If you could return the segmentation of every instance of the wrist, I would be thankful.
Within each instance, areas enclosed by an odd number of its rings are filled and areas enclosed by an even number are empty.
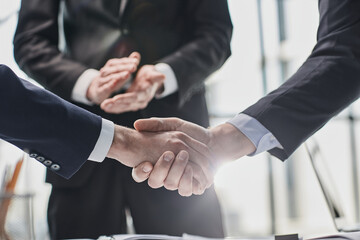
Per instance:
[[[127,161],[128,159],[126,156],[129,151],[132,151],[131,146],[130,146],[133,141],[134,143],[133,136],[134,132],[137,132],[128,128],[117,125],[115,125],[115,128],[113,141],[109,150],[107,157],[118,160],[119,161],[123,164],[127,166],[132,165],[131,163]]]
[[[250,154],[256,150],[254,145],[244,134],[232,125],[227,123],[216,126],[210,130],[211,139],[209,145],[212,150],[216,155],[219,160],[224,161],[235,160],[244,156]]]
[[[92,88],[92,83],[91,83],[88,88],[86,92],[86,99],[90,102],[94,102],[93,99],[92,94],[92,90],[91,92]]]

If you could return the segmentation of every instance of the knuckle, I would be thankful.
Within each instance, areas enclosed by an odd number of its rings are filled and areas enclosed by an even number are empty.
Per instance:
[[[172,145],[177,149],[181,149],[185,147],[182,141],[178,140],[179,139],[176,139],[172,140],[171,146]]]
[[[174,134],[176,138],[182,139],[186,137],[186,134],[182,132],[178,132],[180,131],[174,133]]]

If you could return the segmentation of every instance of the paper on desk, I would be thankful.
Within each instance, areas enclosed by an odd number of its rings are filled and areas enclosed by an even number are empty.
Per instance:
[[[180,240],[183,238],[179,237],[164,235],[145,235],[133,234],[135,235],[128,234],[124,234],[122,235],[118,235],[112,236],[111,240],[166,240]]]
[[[183,235],[182,239],[185,240],[274,240],[274,237],[250,237],[252,238],[244,237],[237,237],[217,238],[209,238],[197,236],[187,234],[183,234]]]
[[[333,235],[323,236],[312,238],[304,238],[307,240],[345,240],[343,239],[350,240],[359,240],[360,238],[360,232],[350,232],[348,233],[338,233]]]
[[[125,234],[121,235],[117,235],[110,237],[106,239],[99,238],[99,240],[225,240],[225,239],[221,238],[209,238],[191,235],[187,234],[183,234],[183,236],[182,237],[178,237],[166,235],[142,235],[136,234],[134,235]],[[226,239],[227,240],[274,240],[274,237],[265,237],[261,238],[226,238]]]

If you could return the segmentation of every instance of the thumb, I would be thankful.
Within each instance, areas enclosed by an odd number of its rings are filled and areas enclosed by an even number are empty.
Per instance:
[[[129,58],[135,58],[139,60],[140,61],[141,60],[141,56],[139,52],[132,52],[129,56]]]
[[[148,131],[152,132],[159,131],[173,131],[178,130],[179,123],[180,119],[174,118],[152,118],[148,119],[140,119],[134,122],[134,128],[138,131]]]
[[[149,77],[149,80],[153,83],[157,83],[155,82],[162,83],[165,79],[166,78],[164,74],[156,71],[155,71],[151,73]]]
[[[148,179],[152,170],[153,170],[153,165],[149,162],[142,162],[137,166],[133,168],[132,172],[132,176],[135,181],[139,183],[140,183]]]

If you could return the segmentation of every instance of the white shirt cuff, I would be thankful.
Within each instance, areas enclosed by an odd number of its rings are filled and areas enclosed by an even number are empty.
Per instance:
[[[93,103],[88,100],[86,96],[88,88],[95,77],[99,75],[99,71],[94,69],[88,69],[82,73],[75,84],[72,93],[71,97],[74,101],[88,105],[93,105]]]
[[[270,150],[274,148],[279,148],[284,149],[281,145],[271,132],[267,129],[258,121],[254,118],[242,113],[240,113],[232,119],[227,122],[234,126],[245,135],[249,138],[250,141],[254,144],[256,148],[255,152],[248,155],[251,156],[258,154],[262,152]]]
[[[164,63],[159,63],[155,65],[155,69],[159,72],[165,75],[164,86],[164,91],[161,93],[160,94],[156,94],[155,99],[156,97],[158,99],[163,98],[173,93],[175,93],[178,89],[178,85],[176,77],[172,69],[168,64]]]
[[[112,144],[114,136],[114,123],[108,120],[104,119],[102,119],[102,126],[100,134],[98,139],[93,150],[88,159],[88,160],[98,162],[102,162],[105,158]]]

